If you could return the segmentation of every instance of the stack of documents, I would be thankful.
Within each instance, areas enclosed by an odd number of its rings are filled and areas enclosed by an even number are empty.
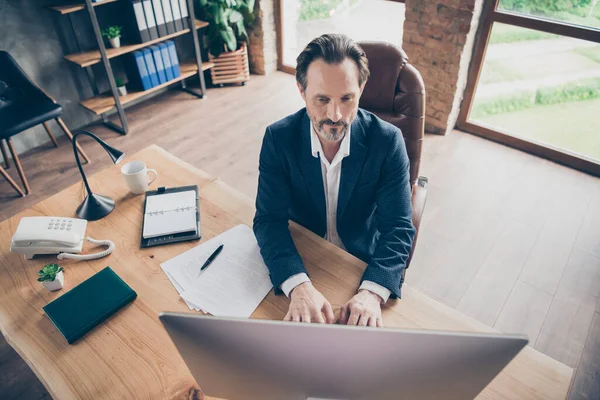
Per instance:
[[[239,225],[218,236],[161,264],[163,270],[190,309],[201,310],[216,316],[239,317],[248,318],[272,288],[268,270],[261,256],[253,231],[247,225]],[[221,244],[224,246],[222,251],[207,268],[201,271],[201,267],[208,258]]]

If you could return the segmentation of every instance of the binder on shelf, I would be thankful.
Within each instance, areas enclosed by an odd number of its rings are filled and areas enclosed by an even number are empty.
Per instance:
[[[158,39],[158,31],[156,25],[156,20],[155,18],[151,0],[142,0],[143,7],[147,25],[148,26],[148,30],[151,40]]]
[[[176,32],[174,23],[172,10],[171,7],[170,0],[161,0],[161,2],[163,6],[164,15],[168,34],[172,34]]]
[[[175,79],[174,73],[173,70],[170,59],[168,46],[167,46],[164,42],[157,45],[160,49],[163,62],[165,68],[165,72],[167,80],[170,81],[174,79]]]
[[[191,28],[189,22],[189,14],[187,6],[187,0],[179,0],[180,11],[182,18],[182,25],[183,29],[189,29]]]
[[[180,76],[181,75],[178,58],[174,41],[171,40],[166,42],[167,47],[168,45],[169,55],[170,59],[174,76],[176,78]]]
[[[148,47],[152,53],[157,72],[159,84],[167,83],[166,73],[165,75],[165,69],[160,48],[156,44]]]
[[[149,78],[151,82],[151,87],[159,86],[159,82],[157,73],[153,58],[152,52],[148,48],[144,48],[142,52],[144,56],[144,60],[148,71]]]
[[[151,40],[146,21],[143,8],[142,0],[129,0],[129,4],[127,5],[127,9],[130,15],[130,19],[133,23],[135,20],[135,26],[131,29],[125,30],[130,39],[134,43],[143,43],[147,42]]]
[[[158,32],[159,37],[167,36],[167,31],[165,22],[164,13],[162,9],[161,0],[152,0],[152,4]]]
[[[173,14],[175,29],[176,31],[180,31],[184,29],[183,28],[181,18],[181,14],[179,6],[179,0],[162,0],[165,1],[170,1]]]
[[[151,89],[152,85],[149,74],[142,51],[139,50],[132,52],[131,57],[125,57],[125,64],[124,64],[130,85],[133,85],[136,90],[141,90],[145,91]]]

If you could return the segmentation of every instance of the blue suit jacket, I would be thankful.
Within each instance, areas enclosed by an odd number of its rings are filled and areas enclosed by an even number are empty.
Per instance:
[[[401,280],[415,234],[412,222],[411,191],[409,180],[409,163],[403,138],[399,129],[360,108],[351,128],[350,153],[342,162],[337,214],[337,229],[347,251],[368,264],[362,279],[372,281],[389,289],[394,297],[400,297]],[[253,228],[264,260],[268,268],[276,293],[281,294],[280,285],[291,276],[306,271],[289,232],[288,223],[291,219],[322,237],[326,234],[326,205],[320,159],[311,154],[310,121],[305,108],[267,127],[260,154],[258,190]]]

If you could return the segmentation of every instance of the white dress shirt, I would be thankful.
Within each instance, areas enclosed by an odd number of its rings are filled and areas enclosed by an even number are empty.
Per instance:
[[[350,126],[342,142],[338,151],[330,164],[323,153],[321,143],[311,123],[310,129],[311,135],[311,149],[313,157],[319,157],[321,161],[321,166],[326,202],[326,223],[327,227],[325,239],[342,249],[346,250],[340,237],[337,230],[337,212],[342,160],[350,154]],[[289,297],[290,292],[298,285],[310,280],[306,273],[300,273],[292,276],[285,281],[281,286],[282,291]],[[374,282],[365,280],[362,283],[359,289],[366,289],[380,296],[385,304],[391,293],[390,290]]]

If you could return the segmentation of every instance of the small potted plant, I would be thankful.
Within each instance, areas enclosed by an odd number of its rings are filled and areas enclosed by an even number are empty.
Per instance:
[[[57,264],[47,264],[38,273],[38,281],[42,283],[45,288],[50,291],[55,291],[63,288],[64,283],[64,279],[63,268],[58,266]]]
[[[116,78],[115,81],[118,91],[120,96],[124,96],[127,95],[127,89],[124,82],[122,78]]]
[[[110,43],[113,48],[119,48],[120,46],[120,40],[122,27],[120,26],[114,25],[116,26],[110,26],[104,30],[102,31],[102,35],[108,39]]]

